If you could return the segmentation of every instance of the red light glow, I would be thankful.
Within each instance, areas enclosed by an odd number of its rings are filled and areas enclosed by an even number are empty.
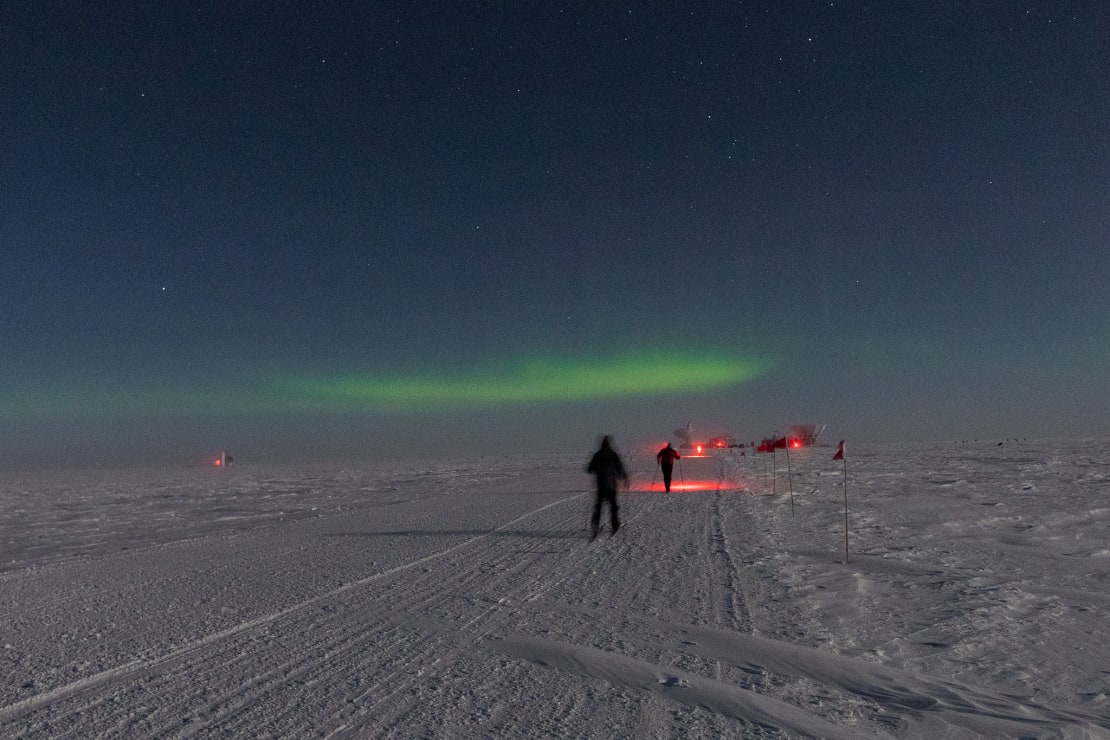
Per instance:
[[[725,490],[731,490],[736,487],[735,482],[730,480],[723,481],[717,478],[709,479],[694,479],[678,480],[677,476],[672,482],[670,493],[680,493]],[[633,483],[628,490],[634,492],[647,492],[662,493],[666,491],[663,481],[658,479],[653,483],[648,481]]]
[[[222,461],[220,458],[216,458],[213,464],[217,467],[221,467],[222,465]]]

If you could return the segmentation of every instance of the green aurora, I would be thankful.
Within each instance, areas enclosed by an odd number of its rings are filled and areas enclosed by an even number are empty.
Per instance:
[[[668,353],[628,355],[590,361],[554,360],[532,360],[491,372],[451,376],[386,377],[356,376],[298,379],[287,384],[292,396],[307,401],[310,405],[336,410],[409,411],[498,407],[521,404],[577,402],[591,400],[615,400],[646,396],[705,392],[741,383],[759,377],[769,370],[771,363],[757,359]]]
[[[178,414],[245,413],[409,413],[495,408],[529,404],[553,404],[707,392],[743,383],[766,374],[774,364],[768,360],[706,353],[658,353],[624,354],[593,360],[539,359],[500,364],[494,369],[402,375],[374,374],[266,374],[253,379],[218,379],[160,384],[142,382],[80,387],[39,386],[13,391],[0,400],[0,414],[19,417],[64,416],[157,416]]]

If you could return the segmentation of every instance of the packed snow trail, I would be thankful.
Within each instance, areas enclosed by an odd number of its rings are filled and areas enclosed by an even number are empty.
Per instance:
[[[570,736],[865,737],[940,735],[1100,737],[1108,719],[1097,703],[1089,707],[1058,706],[964,680],[935,677],[833,649],[843,638],[798,590],[797,573],[784,571],[783,543],[798,535],[799,520],[784,518],[784,498],[728,488],[668,494],[644,491],[649,476],[640,475],[621,499],[624,526],[618,535],[588,542],[587,521],[592,499],[579,464],[506,464],[481,470],[442,470],[380,484],[343,477],[361,495],[335,497],[333,506],[294,506],[295,515],[251,517],[250,501],[239,499],[236,523],[157,543],[143,538],[116,551],[74,555],[2,574],[6,685],[0,688],[0,735],[34,738],[105,736],[184,737]],[[875,559],[861,554],[863,579]]]

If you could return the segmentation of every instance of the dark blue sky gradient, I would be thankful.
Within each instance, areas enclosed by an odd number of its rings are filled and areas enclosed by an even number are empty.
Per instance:
[[[1106,435],[1110,410],[1110,6],[1097,2],[844,2],[681,3],[662,9],[639,3],[416,6],[406,3],[95,3],[11,2],[0,8],[0,51],[5,75],[0,162],[0,345],[0,454],[9,465],[102,460],[123,446],[142,459],[176,460],[228,446],[250,459],[589,448],[598,432],[613,432],[630,447],[685,424],[751,439],[800,421],[828,422],[831,437],[863,440]],[[260,377],[464,373],[528,357],[587,358],[670,349],[775,358],[774,371],[713,393],[421,414],[309,414],[225,399],[253,398]]]

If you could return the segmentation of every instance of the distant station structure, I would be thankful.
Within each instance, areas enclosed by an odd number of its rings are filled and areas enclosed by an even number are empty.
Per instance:
[[[828,425],[824,424],[798,424],[790,426],[790,432],[788,436],[788,443],[793,447],[807,447],[815,445],[818,439]]]
[[[234,457],[225,451],[221,451],[214,460],[214,466],[218,468],[225,468],[233,462]]]
[[[826,428],[826,424],[807,423],[790,425],[788,434],[777,432],[763,439],[757,450],[761,452],[787,448],[794,449],[814,446]],[[692,426],[689,422],[685,427],[675,429],[673,435],[678,441],[677,447],[685,453],[700,455],[711,450],[717,450],[737,448],[745,448],[746,444],[740,443],[732,434],[723,434],[707,438],[695,436]],[[756,447],[754,441],[751,446]]]
[[[757,452],[773,452],[777,449],[797,449],[814,446],[827,425],[823,424],[797,424],[791,426],[788,434],[782,435],[777,432],[769,437],[764,438],[757,448]]]
[[[695,438],[692,426],[689,422],[685,427],[674,430],[673,434],[679,441],[678,448],[686,454],[703,455],[707,450],[744,447],[730,434],[724,434],[707,438]]]

